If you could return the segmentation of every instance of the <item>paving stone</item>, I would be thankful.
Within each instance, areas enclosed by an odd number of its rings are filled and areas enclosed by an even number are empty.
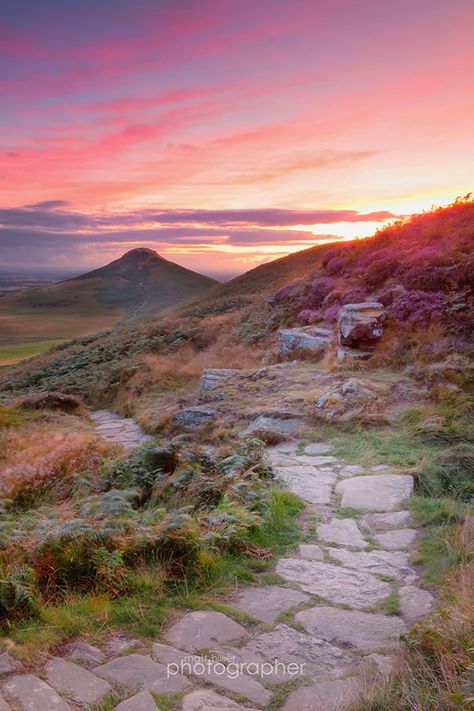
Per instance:
[[[76,640],[71,646],[67,658],[68,659],[86,664],[95,665],[105,662],[106,658],[105,654],[98,648],[82,640]]]
[[[329,504],[331,499],[332,489],[337,477],[335,473],[321,471],[311,466],[279,467],[276,472],[277,476],[281,479],[290,490],[302,498],[306,502],[317,504]]]
[[[375,539],[382,548],[389,550],[401,550],[409,548],[414,542],[416,538],[417,532],[415,529],[405,528],[407,529],[398,529],[375,535]]]
[[[299,553],[302,558],[309,560],[316,560],[320,561],[324,560],[324,555],[323,551],[319,545],[313,544],[299,544]]]
[[[404,511],[396,511],[388,513],[374,513],[366,514],[360,523],[374,532],[381,532],[397,528],[401,526],[405,526],[411,521],[411,515],[409,511],[402,510]]]
[[[350,546],[354,548],[366,548],[368,544],[364,539],[355,521],[351,518],[343,519],[334,518],[327,523],[320,523],[317,528],[318,538],[327,542]]]
[[[128,651],[134,647],[140,642],[136,639],[131,639],[126,637],[119,633],[116,634],[107,642],[106,647],[107,651],[110,656],[118,656]]]
[[[55,690],[45,682],[32,674],[14,676],[7,681],[3,687],[6,696],[11,698],[16,702],[23,711],[71,711],[71,707],[57,694]]]
[[[210,648],[220,643],[236,642],[247,638],[248,634],[244,627],[222,613],[214,611],[197,611],[188,613],[177,622],[163,635],[168,642],[177,647],[189,651],[199,649]]]
[[[111,691],[111,687],[109,683],[103,679],[97,677],[89,671],[78,665],[58,657],[49,660],[45,668],[47,682],[59,693],[74,701],[89,704],[93,704],[97,702],[106,694]]]
[[[0,696],[0,711],[11,711],[11,708],[3,698],[4,697]]]
[[[371,466],[371,471],[378,473],[390,470],[390,466],[389,465],[381,464],[380,465],[376,465],[372,467]]]
[[[279,625],[270,632],[260,634],[251,640],[244,648],[260,655],[273,664],[277,660],[279,664],[287,665],[287,672],[294,673],[293,680],[302,677],[310,677],[314,679],[319,679],[344,674],[353,666],[354,662],[352,655],[332,645],[326,641],[304,633],[286,625]],[[289,667],[292,663],[295,667]]]
[[[406,630],[405,624],[399,617],[337,608],[325,606],[317,606],[300,612],[295,616],[295,620],[302,625],[309,634],[315,635],[333,643],[346,647],[352,647],[361,650],[374,650],[388,648],[394,646],[396,638]]]
[[[399,589],[399,598],[400,610],[403,617],[409,621],[413,621],[427,615],[431,610],[434,604],[435,600],[434,596],[429,591],[412,586],[406,586]]]
[[[340,469],[339,475],[345,478],[356,476],[363,473],[364,467],[357,465],[348,465]]]
[[[369,608],[386,598],[392,592],[391,585],[368,573],[323,562],[290,559],[280,559],[277,565],[276,572],[288,581],[299,584],[304,591],[317,595],[336,604],[345,604],[357,609],[364,609]]]
[[[319,443],[311,443],[307,445],[304,450],[304,455],[321,455],[325,454],[330,451],[331,451],[332,447],[331,443],[327,442],[323,442]]]
[[[332,456],[317,456],[311,455],[311,464],[318,467],[324,465],[331,465],[339,463],[339,461],[336,457]],[[308,459],[308,455],[306,453],[302,455],[302,463],[306,463]]]
[[[94,668],[94,673],[110,682],[125,685],[141,687],[149,691],[154,691],[161,694],[169,694],[184,691],[193,685],[183,676],[168,676],[166,666],[153,661],[150,657],[137,654],[130,654],[125,656],[116,658],[103,665]]]
[[[222,660],[226,663],[241,664],[246,664],[245,669],[247,675],[260,681],[263,685],[267,684],[272,685],[285,683],[295,678],[279,667],[271,670],[268,668],[268,662],[261,656],[244,647],[244,648],[229,647],[221,646],[212,650],[211,654]],[[263,669],[266,673],[261,673]]]
[[[182,705],[182,711],[214,711],[257,711],[248,707],[244,707],[239,704],[208,689],[199,689],[185,696]]]
[[[409,475],[400,475],[388,474],[386,475],[356,476],[339,482],[336,486],[336,492],[342,495],[341,505],[362,510],[377,511],[392,511],[409,498],[413,490],[413,477]]]
[[[342,711],[353,706],[357,701],[361,700],[363,691],[362,684],[358,679],[352,678],[347,678],[333,681],[329,681],[314,685],[301,687],[289,695],[282,708],[282,711]]]
[[[281,613],[308,600],[308,596],[300,591],[279,586],[266,586],[245,589],[235,601],[230,602],[233,606],[262,622],[269,623],[273,622]]]
[[[405,553],[388,551],[376,550],[368,552],[358,552],[335,548],[330,551],[331,556],[335,558],[347,567],[380,575],[388,575],[398,579],[403,579],[409,581],[416,579],[416,574],[409,565],[409,555]]]
[[[154,700],[153,696],[147,691],[142,691],[130,698],[118,704],[113,711],[159,711],[158,707]]]
[[[19,660],[5,652],[0,654],[0,676],[13,673],[19,671],[23,669],[23,665]]]

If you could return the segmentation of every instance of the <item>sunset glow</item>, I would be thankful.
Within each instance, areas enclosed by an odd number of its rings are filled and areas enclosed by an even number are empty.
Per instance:
[[[63,2],[29,0],[3,4],[0,34],[1,70],[0,199],[0,267],[51,266],[81,270],[102,264],[135,246],[151,247],[167,258],[206,273],[240,272],[272,258],[328,240],[364,237],[394,218],[450,201],[472,189],[474,97],[471,67],[474,53],[474,5],[471,0],[402,0],[396,3],[377,0],[236,0],[135,0]]]

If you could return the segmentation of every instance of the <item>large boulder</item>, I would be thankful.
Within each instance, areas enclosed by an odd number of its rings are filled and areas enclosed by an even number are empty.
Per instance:
[[[253,436],[261,439],[268,444],[276,444],[286,440],[290,439],[298,434],[301,428],[303,423],[301,415],[292,412],[276,411],[262,412],[239,435],[243,438]]]
[[[338,317],[339,340],[340,346],[358,349],[371,352],[375,347],[382,334],[382,325],[385,318],[385,310],[382,304],[374,301],[370,302],[347,304],[341,308]]]
[[[186,430],[198,430],[203,428],[209,424],[214,422],[216,418],[216,411],[212,409],[196,406],[198,407],[191,407],[178,410],[171,418],[171,424]]]
[[[238,373],[239,371],[235,369],[219,368],[208,368],[203,370],[201,376],[199,389],[201,394],[208,392],[216,387],[224,380]]]
[[[312,353],[317,353],[332,341],[333,333],[331,329],[318,326],[287,329],[279,330],[278,335],[280,352],[284,355],[299,351],[306,351]]]

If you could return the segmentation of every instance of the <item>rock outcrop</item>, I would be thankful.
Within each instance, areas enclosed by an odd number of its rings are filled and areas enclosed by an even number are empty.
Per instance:
[[[208,424],[214,422],[216,415],[216,411],[212,409],[201,407],[190,407],[177,411],[171,418],[171,424],[186,430],[198,430],[204,427]]]
[[[216,368],[207,368],[202,371],[199,388],[201,394],[208,392],[216,387],[224,380],[238,373],[238,369]]]
[[[341,347],[370,353],[375,347],[382,334],[382,325],[385,318],[385,311],[382,303],[375,302],[370,302],[347,304],[341,308],[338,317],[339,343]]]
[[[258,437],[268,444],[275,444],[291,438],[298,433],[302,425],[302,417],[295,413],[277,411],[275,412],[265,412],[257,416],[240,435],[242,437],[253,436]]]
[[[331,341],[333,337],[333,333],[331,329],[318,326],[302,328],[283,329],[278,332],[279,344],[280,352],[285,355],[299,351],[306,351],[316,353],[323,347],[327,346]]]

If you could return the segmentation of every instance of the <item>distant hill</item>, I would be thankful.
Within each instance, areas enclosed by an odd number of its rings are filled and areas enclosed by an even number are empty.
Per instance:
[[[139,248],[128,252],[118,259],[102,267],[74,278],[28,290],[0,299],[0,365],[14,362],[31,354],[33,345],[37,346],[33,352],[44,350],[51,341],[58,341],[99,332],[110,327],[125,317],[135,319],[156,314],[167,308],[202,294],[219,282],[180,266],[161,257],[154,250]]]

